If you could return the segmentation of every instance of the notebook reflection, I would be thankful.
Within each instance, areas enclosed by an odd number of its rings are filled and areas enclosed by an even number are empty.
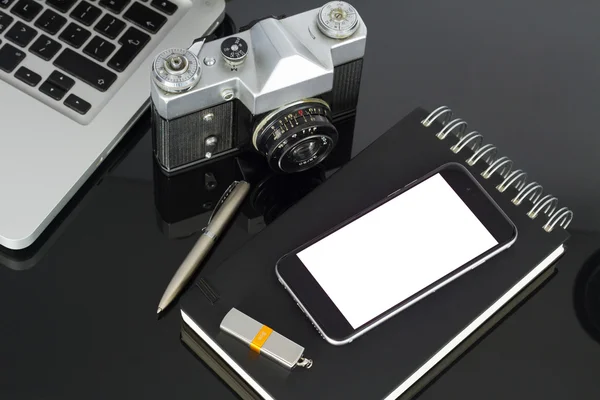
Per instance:
[[[351,159],[355,121],[354,117],[336,124],[341,139],[335,149],[323,162],[308,170],[291,174],[278,174],[270,168],[264,157],[252,151],[242,151],[215,158],[177,174],[165,174],[160,166],[154,161],[154,192],[157,220],[160,231],[170,239],[185,238],[198,232],[205,227],[211,213],[223,193],[234,180],[245,180],[251,184],[251,191],[241,209],[241,219],[249,236],[258,233],[294,204],[321,184],[336,170]]]

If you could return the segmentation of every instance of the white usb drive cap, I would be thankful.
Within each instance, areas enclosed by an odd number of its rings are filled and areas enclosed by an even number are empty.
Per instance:
[[[292,369],[296,366],[308,368],[312,367],[312,361],[303,357],[304,348],[268,327],[262,324],[238,310],[236,308],[232,308],[223,319],[220,325],[220,329],[248,345],[253,351],[266,356],[288,369]]]

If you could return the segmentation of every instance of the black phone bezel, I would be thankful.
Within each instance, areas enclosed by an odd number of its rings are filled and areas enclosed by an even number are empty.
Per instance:
[[[388,316],[429,291],[443,282],[451,280],[454,276],[459,275],[475,263],[495,252],[500,248],[505,246],[516,238],[517,230],[515,225],[465,167],[456,163],[449,163],[440,167],[392,194],[321,235],[299,247],[281,258],[277,263],[276,270],[282,282],[297,299],[306,311],[327,337],[337,342],[343,342]],[[430,178],[439,173],[445,179],[457,194],[474,213],[497,241],[497,245],[398,304],[357,328],[353,328],[330,298],[297,256],[299,252],[377,208]]]

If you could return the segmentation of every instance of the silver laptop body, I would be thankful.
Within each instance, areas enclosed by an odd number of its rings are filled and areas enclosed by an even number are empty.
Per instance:
[[[171,0],[171,4],[160,0],[48,0],[44,2],[29,0],[0,0],[0,118],[0,246],[15,250],[23,249],[31,245],[91,174],[103,161],[148,106],[151,62],[158,49],[189,46],[194,39],[214,30],[224,18],[225,0]],[[121,73],[116,54],[123,45],[133,49],[148,36],[148,42]],[[80,62],[82,56],[105,69],[95,82],[88,83],[93,67],[77,71],[83,78],[69,72],[73,62],[76,69],[88,64]],[[113,16],[125,24],[114,39],[107,38],[102,30],[111,31]],[[45,32],[57,18],[56,13],[67,19],[62,29],[54,34]],[[61,44],[61,49],[47,61],[40,57],[47,50],[46,43]],[[69,77],[75,83],[64,94],[59,90],[62,79],[70,83]],[[93,59],[100,54],[114,46],[114,50],[102,63]],[[67,12],[58,11],[51,2],[60,8],[65,1],[74,3]],[[98,89],[107,84],[116,75],[113,83],[104,91]],[[14,64],[13,59],[21,59],[13,71],[7,72]],[[97,17],[89,26],[79,22]],[[31,39],[32,30],[37,35]]]

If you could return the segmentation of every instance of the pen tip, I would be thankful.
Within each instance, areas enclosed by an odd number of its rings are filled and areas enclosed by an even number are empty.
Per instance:
[[[157,314],[160,314],[162,312],[162,308],[158,307],[157,312]]]

